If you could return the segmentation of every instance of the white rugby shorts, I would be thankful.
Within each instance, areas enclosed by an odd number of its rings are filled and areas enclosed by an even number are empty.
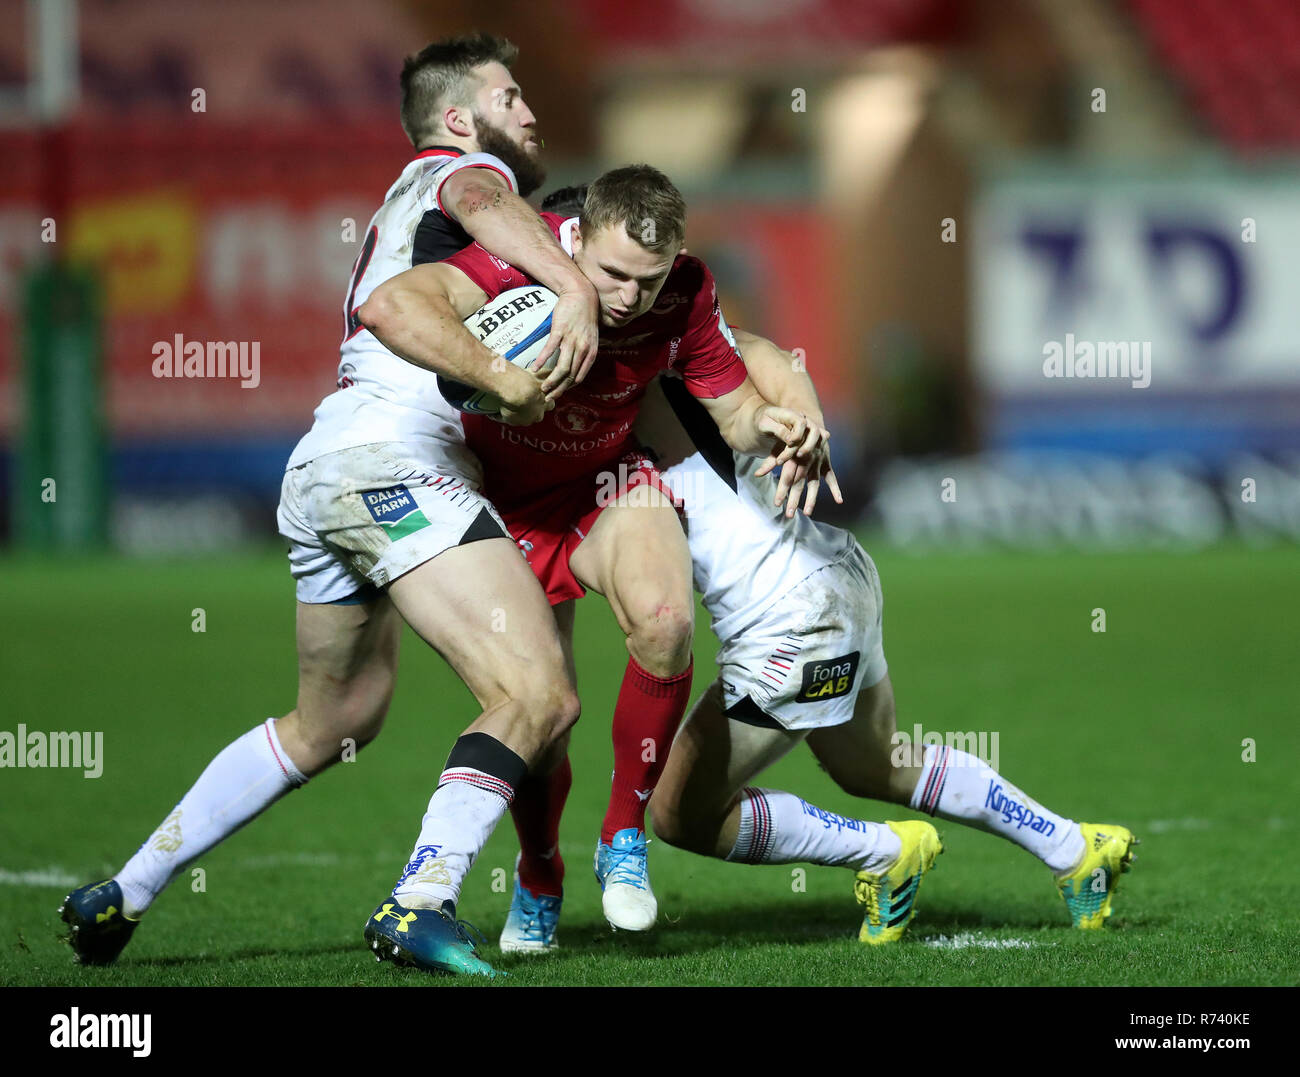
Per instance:
[[[876,567],[861,545],[856,542],[842,557],[807,576],[760,614],[756,621],[721,644],[718,659],[724,706],[731,718],[751,724],[782,727],[787,730],[808,730],[843,724],[851,719],[859,690],[877,685],[887,673],[882,631],[883,596]]]
[[[372,587],[379,588],[452,547],[483,538],[510,537],[501,518],[469,479],[417,443],[383,442],[330,452],[286,471],[277,517],[280,534],[288,541],[290,566],[300,602],[316,604],[359,599]]]

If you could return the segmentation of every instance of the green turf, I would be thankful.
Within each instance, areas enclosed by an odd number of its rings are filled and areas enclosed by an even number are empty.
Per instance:
[[[573,739],[575,782],[561,839],[570,874],[558,956],[499,960],[514,984],[1292,984],[1300,981],[1297,917],[1296,610],[1300,608],[1300,551],[1229,548],[1194,554],[912,556],[877,550],[886,596],[886,642],[903,728],[997,731],[1002,773],[1039,799],[1076,819],[1129,824],[1144,840],[1105,933],[1074,933],[1046,870],[1017,848],[953,824],[940,824],[948,849],[926,882],[907,942],[873,951],[854,942],[858,916],[847,871],[809,867],[801,889],[792,868],[734,866],[651,845],[661,924],[650,937],[614,936],[604,923],[589,866],[611,767],[607,722],[626,656],[619,633],[599,597],[580,603],[577,650],[585,715]],[[96,781],[59,770],[0,770],[0,984],[428,984],[448,982],[375,964],[360,944],[363,920],[400,871],[448,747],[473,714],[469,696],[439,660],[409,636],[387,730],[355,763],[339,765],[201,860],[207,889],[196,893],[187,874],[158,903],[115,968],[80,969],[57,938],[61,877],[85,881],[113,872],[174,804],[215,752],[254,724],[293,705],[292,588],[278,555],[192,563],[4,561],[1,728],[104,730],[105,772]],[[503,825],[468,878],[460,910],[494,941],[507,911],[514,833]],[[846,797],[801,750],[762,778],[834,811],[876,819],[914,817],[905,810]],[[702,622],[697,650],[697,691],[711,675],[715,643]],[[192,609],[206,611],[207,632],[191,632]],[[1105,608],[1107,632],[1091,631],[1093,608]],[[1255,738],[1257,762],[1241,761],[1245,737]]]

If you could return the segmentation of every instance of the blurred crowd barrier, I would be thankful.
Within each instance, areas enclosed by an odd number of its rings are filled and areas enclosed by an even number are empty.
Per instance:
[[[1222,161],[1187,162],[1175,173],[1153,167],[1081,165],[1059,161],[1022,163],[986,172],[975,196],[971,320],[972,364],[981,399],[982,453],[966,458],[895,462],[883,473],[875,513],[892,537],[907,545],[996,542],[1031,545],[1064,543],[1103,548],[1136,543],[1195,547],[1235,534],[1257,542],[1300,539],[1300,347],[1294,331],[1295,296],[1300,295],[1300,194],[1293,166],[1284,162],[1247,167]]]

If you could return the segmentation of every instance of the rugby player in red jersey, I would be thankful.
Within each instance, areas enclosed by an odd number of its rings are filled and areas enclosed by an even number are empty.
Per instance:
[[[486,492],[522,548],[554,607],[571,666],[573,601],[591,588],[607,598],[627,638],[630,656],[613,717],[615,777],[595,861],[606,917],[616,928],[647,930],[658,910],[648,879],[643,817],[690,695],[693,622],[692,580],[688,548],[673,501],[631,433],[640,400],[655,375],[672,368],[711,415],[729,446],[742,453],[768,457],[766,471],[789,459],[814,460],[821,453],[822,435],[796,412],[769,404],[751,384],[722,315],[712,277],[700,259],[680,254],[685,228],[685,202],[665,175],[646,165],[616,169],[592,183],[581,221],[544,216],[599,295],[601,333],[598,359],[584,382],[568,389],[541,421],[527,427],[507,426],[480,416],[464,416],[465,442],[483,464]],[[428,368],[474,358],[487,365],[496,358],[460,322],[502,291],[532,283],[523,273],[475,245],[439,263],[418,266],[379,286],[358,316],[396,354]],[[533,899],[560,897],[564,866],[557,847],[559,815],[572,779],[561,748],[549,773],[541,766],[516,792],[514,816],[522,847],[512,919],[518,911],[521,884]]]

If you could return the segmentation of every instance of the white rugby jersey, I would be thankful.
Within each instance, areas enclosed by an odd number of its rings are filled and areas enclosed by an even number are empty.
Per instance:
[[[325,398],[315,411],[314,425],[294,449],[287,466],[294,467],[326,453],[380,441],[433,442],[443,457],[466,477],[481,483],[481,472],[476,458],[465,448],[461,414],[442,397],[436,375],[393,354],[358,321],[355,313],[379,284],[420,263],[441,261],[474,242],[471,237],[441,209],[440,194],[444,182],[463,168],[486,167],[501,173],[513,191],[518,189],[512,170],[496,156],[483,153],[466,154],[455,148],[437,147],[420,152],[404,169],[368,226],[350,280],[344,306],[344,324],[336,391]]]
[[[700,593],[718,639],[726,641],[757,621],[764,610],[788,593],[813,572],[836,561],[852,549],[855,541],[852,533],[814,520],[798,511],[792,520],[784,517],[785,504],[773,505],[780,470],[760,478],[754,474],[763,463],[760,459],[737,453],[727,446],[708,412],[674,379],[663,377],[659,382],[675,414],[698,451],[662,472],[667,485],[684,501],[695,588]]]

